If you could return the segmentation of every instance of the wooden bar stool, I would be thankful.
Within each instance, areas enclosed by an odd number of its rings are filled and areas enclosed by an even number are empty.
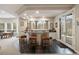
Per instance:
[[[50,42],[49,38],[42,38],[41,43],[41,44],[43,48],[48,48],[50,46]]]
[[[30,37],[29,42],[30,47],[35,46],[36,48],[37,44],[37,38],[35,37]]]
[[[36,52],[37,44],[37,37],[35,36],[31,36],[29,40],[29,48],[31,52],[35,53]]]
[[[26,37],[28,36],[23,35],[19,37],[19,41],[20,51],[21,53],[25,53],[27,51],[26,47],[27,49],[27,38]]]

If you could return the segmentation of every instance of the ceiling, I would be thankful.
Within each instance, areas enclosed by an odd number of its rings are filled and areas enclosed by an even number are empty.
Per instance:
[[[0,10],[0,18],[16,18],[16,16],[12,14],[10,14],[10,13],[3,10]]]
[[[18,4],[0,4],[0,18],[13,18],[17,15],[16,12],[22,5]]]
[[[0,7],[0,9],[10,13],[11,15],[11,12],[14,16],[16,14],[23,16],[25,14],[27,14],[29,16],[42,17],[42,16],[51,17],[55,17],[55,16],[67,11],[68,10],[70,9],[75,5],[71,4],[1,4]],[[38,10],[39,12],[39,14],[34,13]]]
[[[24,5],[18,4],[0,4],[0,9],[10,12],[16,12],[19,8],[23,6]]]
[[[17,13],[23,15],[23,14],[27,14],[28,16],[41,17],[43,16],[48,17],[54,17],[62,13],[67,11],[73,7],[75,5],[69,4],[36,4],[38,5],[34,4],[28,4],[30,5],[25,4],[27,5],[23,5],[23,7],[21,7]],[[39,11],[39,14],[36,13],[36,11]]]
[[[43,17],[41,16],[50,17],[55,17],[55,16],[60,14],[68,10],[39,10],[39,14],[36,14],[36,11],[38,10],[29,10],[24,12],[23,11],[22,15],[26,13],[27,15],[37,17]]]

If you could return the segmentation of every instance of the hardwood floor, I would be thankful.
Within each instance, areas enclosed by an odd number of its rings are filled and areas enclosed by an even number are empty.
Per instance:
[[[30,49],[29,50],[29,45],[27,45],[26,53],[25,51],[24,54],[76,54],[76,53],[66,46],[55,40],[53,40],[52,43],[52,45],[47,48],[42,48],[41,46],[33,47]]]
[[[61,43],[55,40],[53,41],[52,39],[52,46],[51,46],[47,48],[43,48],[40,46],[39,45],[36,49],[36,47],[31,47],[33,48],[29,49],[29,45],[26,45],[26,49],[25,53],[21,53],[20,51],[18,38],[14,37],[6,39],[0,39],[0,55],[20,55],[33,54],[76,54],[76,53],[72,51],[72,50],[65,46],[63,48],[63,45],[58,43]],[[60,45],[61,45],[61,46],[60,47]]]

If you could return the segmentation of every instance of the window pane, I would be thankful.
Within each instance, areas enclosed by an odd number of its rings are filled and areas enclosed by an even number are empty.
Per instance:
[[[45,21],[44,24],[44,29],[48,29],[48,21]]]
[[[41,21],[39,21],[37,27],[37,29],[44,29],[43,26],[43,22]]]
[[[0,23],[0,29],[4,29],[4,23]]]
[[[67,16],[66,17],[66,35],[68,36],[72,36],[72,14],[71,14]]]
[[[11,23],[7,23],[7,29],[11,29]]]
[[[63,34],[65,34],[64,28],[65,30],[64,26],[65,28],[65,17],[64,16],[60,18],[60,22],[61,30],[61,34],[65,35]]]
[[[13,23],[13,30],[15,33],[17,29],[16,28],[16,23]]]
[[[16,23],[13,23],[13,29],[16,29]]]

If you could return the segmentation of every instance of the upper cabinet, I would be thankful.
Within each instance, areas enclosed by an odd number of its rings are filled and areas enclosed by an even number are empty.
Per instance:
[[[28,27],[27,25],[28,29],[34,30],[32,29],[42,29],[40,30],[45,29],[49,29],[48,25],[49,27],[49,21],[30,21],[26,24],[28,24]]]

